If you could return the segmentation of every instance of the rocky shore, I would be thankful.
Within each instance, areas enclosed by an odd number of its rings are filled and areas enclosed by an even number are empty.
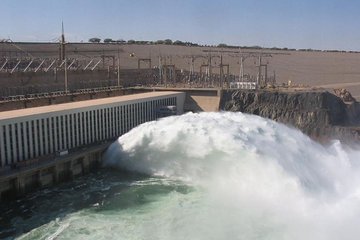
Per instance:
[[[264,90],[257,91],[241,90],[228,90],[223,92],[220,104],[220,110],[229,111],[238,111],[246,113],[254,114],[296,127],[311,137],[318,140],[323,141],[334,139],[338,139],[345,143],[360,142],[360,103],[354,101],[350,103],[346,103],[341,99],[335,95],[326,91],[286,91]]]

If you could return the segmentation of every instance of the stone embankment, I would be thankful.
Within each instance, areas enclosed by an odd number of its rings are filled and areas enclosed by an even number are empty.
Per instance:
[[[238,111],[246,113],[254,114],[296,127],[311,137],[322,141],[335,138],[345,142],[349,142],[360,141],[360,103],[357,102],[345,103],[338,97],[326,91],[306,91],[298,92],[276,91],[265,91],[228,90],[223,92],[220,107],[221,110],[230,111]]]

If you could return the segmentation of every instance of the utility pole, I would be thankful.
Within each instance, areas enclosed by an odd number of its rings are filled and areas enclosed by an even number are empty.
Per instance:
[[[208,85],[211,81],[212,77],[212,65],[211,67],[212,61],[212,57],[211,52],[209,52],[208,67]]]
[[[276,73],[274,69],[273,74],[273,84],[277,83],[276,82]]]
[[[258,59],[259,63],[258,68],[257,85],[258,86],[260,86],[261,76],[262,59],[261,55],[259,55]]]
[[[120,87],[120,51],[118,48],[118,59],[117,74],[117,86]]]
[[[159,56],[159,79],[161,85],[162,83],[162,58],[160,54]]]
[[[65,76],[64,77],[64,81],[65,93],[69,92],[68,91],[68,78],[67,65],[67,61],[65,47],[65,41],[64,26],[62,21],[62,32],[60,48],[60,60],[64,61],[64,72]]]
[[[61,38],[60,49],[59,58],[61,61],[65,60],[65,41],[64,28],[63,21],[62,23],[62,33]]]
[[[264,85],[267,86],[268,74],[268,64],[264,64],[265,69],[264,76]]]
[[[163,71],[164,81],[165,89],[167,86],[168,70],[167,67],[167,56],[165,56],[164,59]]]
[[[192,82],[193,77],[194,73],[194,64],[195,58],[196,57],[192,56],[190,62],[190,70],[189,74],[190,73],[189,77],[189,81]]]
[[[65,75],[65,93],[69,92],[68,91],[68,81],[67,66],[67,59],[65,58],[64,70],[66,71],[64,71]]]
[[[221,52],[220,59],[220,88],[223,88],[223,56]]]
[[[242,82],[245,80],[243,79],[244,77],[244,67],[243,65],[244,59],[242,55],[240,58],[240,70],[239,81]]]
[[[170,84],[173,80],[173,71],[171,67],[170,67],[172,64],[172,55],[170,55],[169,57],[168,55],[169,60],[169,64],[170,66],[168,68],[169,76]]]
[[[263,82],[265,86],[267,85],[268,69],[268,63],[263,64],[262,62],[262,58],[263,56],[261,53],[259,56],[259,65],[257,66],[258,68],[258,75],[257,82],[258,86],[260,86],[262,73],[262,67],[266,68],[265,69],[264,76],[264,80]]]

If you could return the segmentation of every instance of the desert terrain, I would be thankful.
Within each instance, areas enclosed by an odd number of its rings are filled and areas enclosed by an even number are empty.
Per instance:
[[[244,55],[250,52],[253,53],[261,53],[265,54],[262,61],[263,64],[268,64],[268,75],[272,76],[276,74],[276,82],[287,84],[289,80],[295,85],[326,88],[331,91],[335,88],[347,88],[355,98],[360,100],[360,53],[352,52],[297,51],[293,50],[249,49],[244,49],[208,47],[198,47],[167,45],[153,45],[89,43],[66,43],[66,49],[67,57],[89,59],[103,55],[120,56],[120,64],[122,69],[133,69],[138,67],[138,59],[143,58],[151,58],[152,62],[152,67],[159,65],[159,57],[160,55],[167,64],[174,64],[177,69],[181,69],[189,71],[191,64],[191,56],[195,56],[194,66],[196,72],[200,72],[200,66],[207,63],[207,59],[209,55],[208,51],[212,51],[212,64],[214,73],[219,73],[220,55],[223,57],[223,64],[229,64],[230,73],[238,76],[240,72],[240,62],[239,51]],[[16,43],[16,45],[8,43],[0,43],[0,48],[1,58],[10,57],[22,58],[31,56],[35,58],[58,58],[59,54],[59,43]],[[244,73],[255,76],[258,70],[257,65],[259,60],[254,57],[247,57],[244,62]],[[147,66],[144,62],[140,67],[144,68]]]

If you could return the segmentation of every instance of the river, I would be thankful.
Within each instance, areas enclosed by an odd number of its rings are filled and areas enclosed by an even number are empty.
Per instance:
[[[250,240],[255,239],[312,239],[316,240],[347,239],[358,239],[360,230],[360,151],[343,145],[337,140],[326,146],[317,143],[297,130],[264,118],[240,113],[189,113],[181,116],[170,117],[140,125],[121,137],[109,147],[104,156],[104,168],[97,172],[70,182],[36,192],[14,202],[1,205],[0,236],[9,239],[152,239],[156,240],[187,239],[205,240],[238,239]]]

